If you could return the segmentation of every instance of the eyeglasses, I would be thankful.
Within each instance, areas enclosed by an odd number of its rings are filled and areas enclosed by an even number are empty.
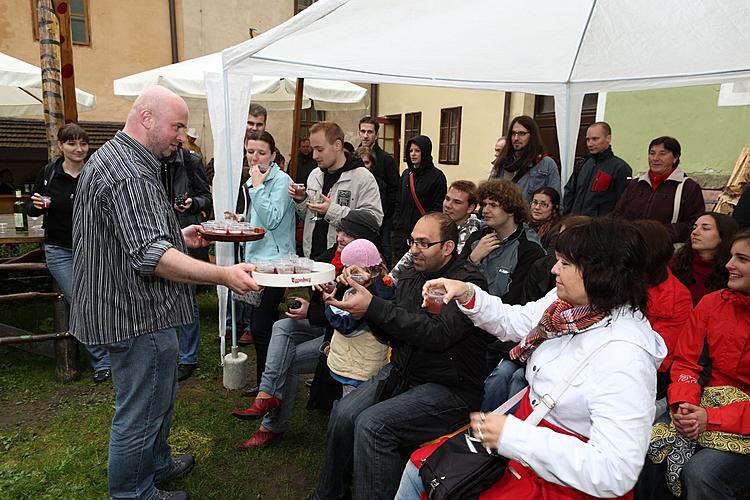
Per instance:
[[[549,208],[550,206],[550,204],[544,201],[532,200],[532,201],[530,204],[533,206],[539,206],[543,208]]]
[[[435,245],[447,242],[450,240],[445,240],[433,242],[430,242],[422,240],[415,240],[410,237],[406,237],[406,243],[410,248],[415,245],[418,248],[423,250],[431,247]]]
[[[528,131],[512,131],[511,134],[512,137],[525,137],[525,136],[530,134],[530,132]]]

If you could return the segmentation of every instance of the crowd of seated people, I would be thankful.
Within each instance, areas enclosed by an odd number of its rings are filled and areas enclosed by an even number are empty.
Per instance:
[[[717,441],[746,442],[750,436],[750,234],[740,233],[733,217],[706,211],[699,186],[680,169],[681,145],[667,135],[650,141],[647,173],[627,181],[631,166],[612,154],[610,125],[599,121],[586,132],[590,155],[578,165],[562,199],[559,169],[542,145],[538,125],[528,116],[515,117],[498,145],[488,181],[448,181],[431,159],[432,140],[424,134],[407,139],[407,167],[398,182],[377,144],[377,128],[370,117],[362,118],[359,147],[347,147],[341,127],[331,121],[311,125],[300,162],[310,172],[296,185],[279,165],[274,139],[266,130],[248,130],[245,146],[248,167],[241,210],[225,214],[268,230],[265,239],[244,245],[243,259],[250,263],[296,253],[335,265],[336,283],[317,286],[283,306],[284,288],[266,289],[253,307],[249,326],[257,355],[251,406],[231,411],[234,418],[261,421],[239,450],[270,447],[288,428],[301,374],[314,374],[307,408],[330,409],[324,462],[312,498],[428,498],[420,469],[457,429],[493,453],[509,459],[495,481],[484,486],[478,498],[658,498],[678,491],[688,498],[733,498],[736,491],[749,486],[750,447],[716,447]],[[688,451],[679,464],[658,454],[661,431]],[[728,402],[705,396],[728,386],[739,399]],[[506,413],[491,413],[516,393],[523,395]],[[538,424],[525,419],[548,406]],[[31,210],[42,210],[36,197]]]
[[[335,291],[316,290],[313,299],[275,324],[260,393],[248,409],[233,412],[238,418],[263,418],[260,428],[240,449],[271,445],[287,427],[299,373],[315,373],[309,406],[331,409],[325,457],[313,498],[427,498],[419,468],[447,436],[466,425],[472,438],[510,461],[498,480],[484,489],[479,498],[631,498],[669,487],[669,475],[647,459],[654,420],[673,422],[673,428],[692,438],[723,423],[701,420],[700,399],[682,389],[686,370],[702,373],[702,385],[726,384],[746,392],[742,373],[711,375],[717,351],[704,350],[705,336],[690,333],[703,296],[717,293],[736,310],[744,290],[726,284],[732,273],[729,252],[737,227],[730,217],[705,211],[699,187],[678,168],[682,148],[676,138],[660,137],[648,144],[648,173],[629,181],[620,180],[631,167],[611,154],[609,126],[600,122],[590,128],[591,156],[570,195],[604,202],[594,216],[562,215],[559,179],[546,171],[549,162],[532,121],[521,116],[509,126],[508,141],[501,145],[489,179],[476,187],[470,180],[448,184],[430,160],[431,139],[422,135],[409,140],[409,168],[403,173],[391,242],[393,270],[384,273],[383,234],[377,235],[384,207],[369,199],[385,192],[385,180],[373,177],[376,157],[368,145],[347,153],[333,125],[319,125],[311,149],[318,166],[306,181],[313,193],[289,193],[305,226],[304,254],[320,260],[329,246],[331,228],[346,226],[346,213],[372,229],[366,239],[346,253],[346,237],[326,259],[341,267]],[[566,373],[590,354],[591,359],[537,426],[523,422]],[[362,167],[348,176],[364,196],[341,197],[340,177]],[[519,390],[528,391],[506,415],[490,413]],[[426,296],[433,287],[445,292],[442,309],[426,308]],[[727,498],[746,484],[723,474],[721,487]],[[745,413],[726,410],[738,424],[728,427],[739,435],[748,432]],[[681,482],[687,498],[706,498],[695,484],[704,478]],[[736,359],[741,361],[748,333],[735,330]],[[323,202],[311,198],[317,186],[324,192]],[[693,460],[718,454],[699,449]],[[351,276],[363,273],[369,278],[363,285]],[[320,312],[312,326],[313,300]],[[579,199],[575,213],[587,213]],[[414,453],[401,474],[404,457]],[[697,468],[688,464],[683,475]]]

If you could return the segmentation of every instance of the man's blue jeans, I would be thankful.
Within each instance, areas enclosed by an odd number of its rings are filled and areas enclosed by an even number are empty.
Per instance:
[[[197,287],[190,284],[193,303],[193,314],[194,320],[191,324],[182,325],[180,329],[179,340],[179,364],[184,364],[195,365],[198,361],[197,355],[200,344],[200,317],[197,299]]]
[[[485,384],[484,389],[485,393],[482,404],[481,410],[487,412],[493,411],[504,403],[518,392],[529,385],[525,378],[525,367],[519,363],[506,359],[502,359],[485,380]],[[508,412],[514,413],[518,405],[517,405]]]
[[[167,471],[171,463],[170,448],[167,442],[171,424],[177,385],[177,358],[178,346],[175,328],[168,328],[107,345],[112,365],[112,379],[116,390],[115,411],[111,426],[108,471],[110,499],[150,499],[155,493],[154,478]]]
[[[73,265],[72,254],[72,250],[68,248],[53,245],[45,244],[44,249],[48,269],[57,283],[66,300],[70,305],[72,298],[72,269]],[[98,345],[85,345],[85,349],[94,371],[110,369],[110,363],[107,350]]]
[[[393,499],[398,488],[402,470],[401,448],[414,448],[424,442],[455,430],[468,422],[469,407],[453,391],[442,385],[434,383],[416,385],[405,392],[377,403],[379,381],[384,380],[390,372],[391,364],[384,367],[374,378],[364,383],[344,398],[335,403],[328,424],[325,460],[321,471],[316,491],[316,499],[323,500],[346,498],[352,480],[355,488],[355,499]]]
[[[281,399],[281,406],[265,415],[262,424],[265,428],[275,433],[283,433],[293,409],[297,387],[298,375],[302,373],[314,373],[320,356],[319,349],[323,341],[325,328],[311,325],[308,320],[295,320],[287,318],[279,320],[274,323],[266,361],[265,369],[259,389]]]

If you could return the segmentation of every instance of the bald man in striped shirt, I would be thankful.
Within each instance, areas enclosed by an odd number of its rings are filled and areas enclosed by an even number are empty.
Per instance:
[[[147,89],[137,98],[129,114],[124,128],[92,155],[81,174],[74,203],[73,250],[74,255],[73,306],[71,316],[71,333],[85,344],[101,345],[109,351],[112,362],[112,378],[116,391],[115,413],[110,434],[108,473],[110,498],[157,499],[187,499],[185,491],[162,491],[155,486],[183,476],[192,470],[195,462],[190,454],[172,458],[167,442],[176,394],[178,344],[175,327],[193,321],[189,284],[221,284],[241,293],[259,288],[249,274],[254,268],[247,263],[221,268],[192,258],[185,254],[187,248],[207,246],[194,225],[181,229],[167,194],[165,162],[185,139],[188,109],[183,99],[165,88],[156,86]]]

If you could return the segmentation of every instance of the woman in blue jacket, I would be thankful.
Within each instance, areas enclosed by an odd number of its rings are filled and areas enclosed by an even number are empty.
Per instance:
[[[245,261],[251,263],[295,254],[295,207],[287,191],[292,179],[275,163],[276,149],[274,138],[266,131],[250,133],[246,138],[245,146],[251,176],[242,187],[246,198],[244,219],[254,227],[260,227],[266,230],[265,237],[259,240],[245,243]],[[284,295],[285,289],[268,287],[263,290],[259,306],[253,306],[251,327],[256,353],[256,369],[257,381],[261,381],[273,324],[278,318],[278,307]]]

